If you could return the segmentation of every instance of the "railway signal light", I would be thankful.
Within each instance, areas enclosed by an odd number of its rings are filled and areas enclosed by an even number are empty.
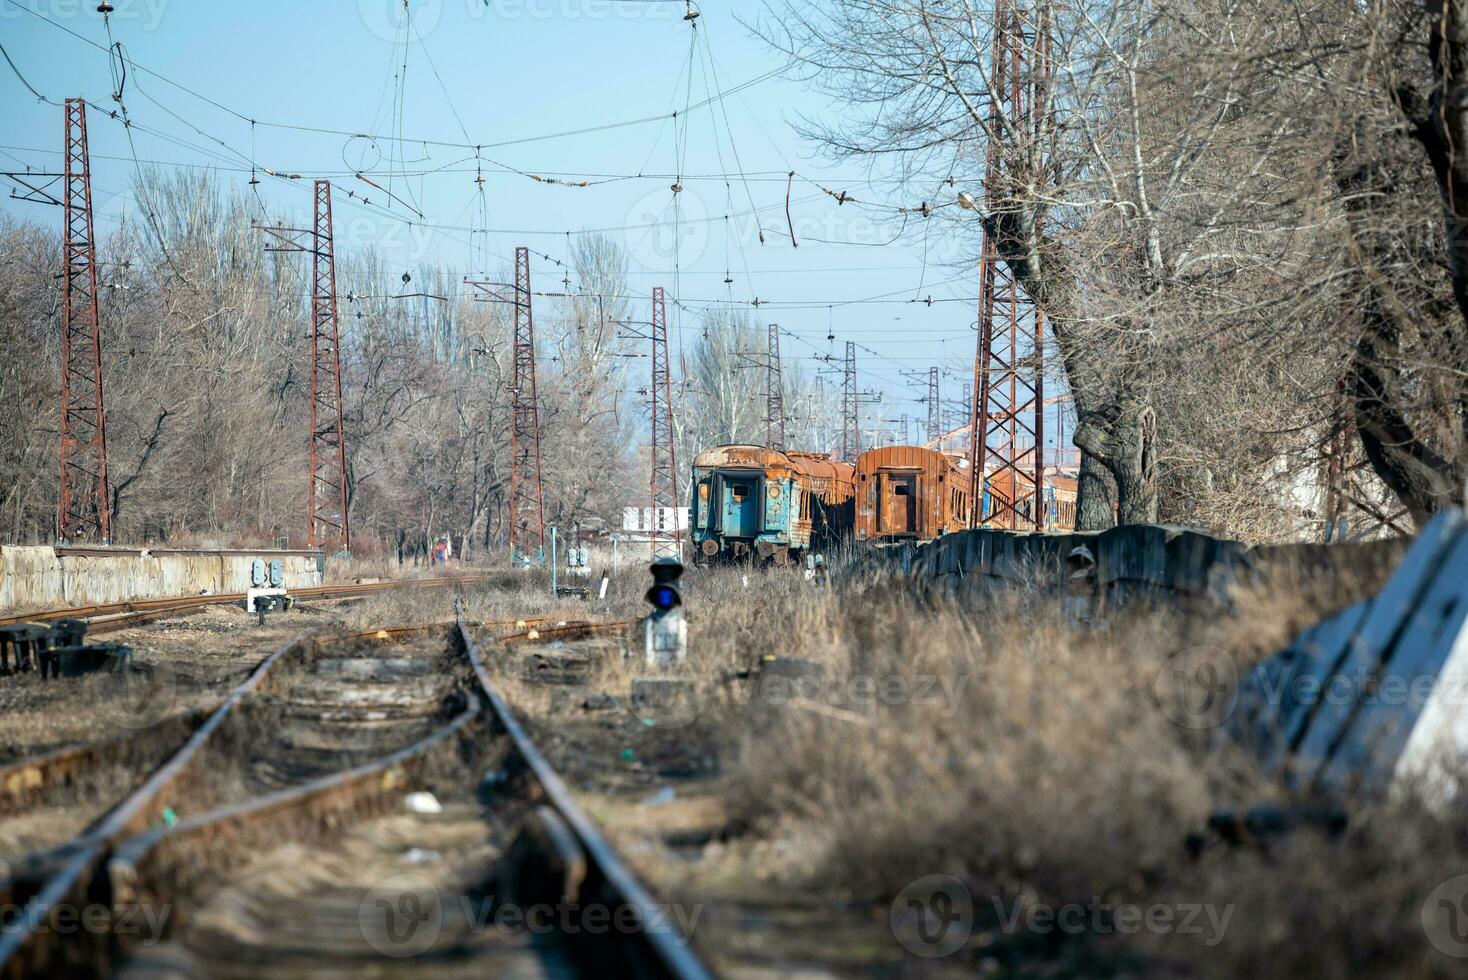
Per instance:
[[[645,596],[647,600],[659,612],[666,613],[683,604],[676,583],[683,573],[683,566],[677,559],[664,557],[653,562],[650,568],[654,583]]]
[[[687,655],[687,637],[686,620],[681,609],[682,599],[677,583],[683,572],[683,566],[677,559],[664,557],[656,560],[649,566],[654,582],[645,597],[654,610],[643,620],[644,660],[650,666],[664,666],[683,662]]]

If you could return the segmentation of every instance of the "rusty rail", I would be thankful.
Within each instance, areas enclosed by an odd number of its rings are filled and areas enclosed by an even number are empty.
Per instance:
[[[123,757],[138,738],[134,732],[107,739],[55,749],[39,755],[0,766],[0,817],[7,816],[23,809],[37,797],[52,789],[72,784],[91,769]],[[172,733],[179,744],[208,717],[213,708],[199,708],[161,719],[150,728],[149,735],[163,729],[166,738]]]
[[[234,709],[263,686],[273,668],[287,656],[312,644],[332,644],[364,639],[390,639],[454,628],[458,622],[380,628],[333,636],[304,634],[272,652],[194,729],[182,746],[138,788],[72,842],[11,861],[9,877],[0,877],[0,901],[17,906],[19,880],[41,883],[0,934],[0,977],[24,977],[42,971],[54,951],[45,945],[55,937],[42,927],[50,910],[74,897],[84,895],[100,863],[122,841],[143,833],[149,822],[167,806],[163,798]],[[5,772],[18,775],[21,788],[38,778],[42,780],[69,778],[100,750],[96,743],[56,752],[11,766]],[[482,622],[479,627],[525,630],[546,619],[522,618],[514,620]],[[27,765],[39,768],[27,775]]]
[[[649,928],[658,918],[658,909],[649,891],[624,863],[577,802],[569,788],[535,744],[494,686],[480,652],[463,621],[455,628],[497,725],[509,735],[516,751],[539,788],[539,795],[561,820],[585,860],[584,893],[601,892],[610,907],[626,907],[632,910],[642,927],[625,934],[627,941],[611,951],[614,959],[601,965],[606,975],[664,978],[668,980],[705,980],[713,975],[693,950],[688,937],[673,933],[669,928]],[[592,624],[584,623],[540,631],[540,639],[565,638],[555,634],[581,632],[576,638],[625,630],[629,623]],[[500,640],[519,640],[519,635]]]
[[[38,611],[29,613],[0,616],[0,626],[49,621],[65,618],[81,618],[89,620],[89,632],[98,633],[121,628],[159,616],[246,601],[246,593],[219,593],[219,594],[134,600],[123,602]],[[433,588],[472,583],[484,579],[486,575],[472,575],[367,583],[344,583],[288,590],[293,597],[312,599],[352,598],[395,589],[420,587]]]
[[[574,621],[554,626],[540,627],[527,623],[528,628],[521,631],[499,638],[495,641],[505,646],[516,646],[528,643],[541,643],[555,641],[566,642],[622,634],[629,630],[633,624],[630,620],[601,623]]]
[[[40,864],[47,874],[39,890],[28,899],[18,915],[0,935],[0,965],[8,975],[27,975],[43,968],[51,952],[43,942],[52,935],[42,929],[50,910],[75,895],[83,893],[90,875],[107,851],[119,840],[142,831],[151,817],[162,810],[161,800],[243,698],[259,689],[274,666],[290,652],[303,648],[309,637],[302,636],[276,649],[250,673],[189,737],[181,747],[138,788],[96,824],[70,844],[49,852]],[[14,881],[0,885],[0,891],[12,891]],[[54,867],[56,856],[61,858],[59,869]]]
[[[71,898],[99,893],[94,880],[102,868],[114,908],[139,899],[169,860],[182,861],[190,843],[253,838],[278,840],[286,826],[321,838],[336,832],[344,821],[380,810],[412,789],[428,755],[488,711],[495,730],[505,732],[535,785],[530,797],[547,804],[537,809],[562,828],[560,849],[576,852],[582,894],[596,894],[611,907],[629,909],[642,926],[620,936],[608,965],[617,975],[698,980],[712,976],[683,937],[659,925],[658,906],[599,832],[495,689],[467,624],[461,618],[452,624],[384,628],[327,638],[304,636],[273,652],[199,727],[182,748],[137,791],[77,841],[36,857],[49,875],[0,940],[0,969],[8,976],[28,975],[44,969],[56,954],[44,943],[49,933],[41,928],[50,910]],[[233,708],[262,687],[272,668],[294,650],[303,649],[309,642],[332,643],[363,639],[391,640],[450,627],[478,681],[481,698],[447,725],[419,741],[371,763],[193,817],[171,827],[147,829],[149,818],[160,810],[164,796]],[[498,638],[503,643],[585,639],[624,631],[629,624],[580,622],[546,626],[544,618],[473,624],[479,628],[509,627],[518,631]],[[103,973],[107,963],[99,961],[92,965]]]

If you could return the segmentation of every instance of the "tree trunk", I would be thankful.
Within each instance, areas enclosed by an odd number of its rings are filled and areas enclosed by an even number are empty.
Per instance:
[[[1080,340],[1080,332],[1067,326],[1078,321],[1080,308],[1073,274],[1059,258],[1062,246],[1038,232],[1033,216],[1016,218],[1014,212],[1000,212],[990,217],[998,252],[1017,281],[1048,317],[1072,395],[1078,423],[1073,442],[1081,451],[1081,469],[1078,483],[1077,530],[1104,530],[1118,523],[1155,523],[1158,508],[1153,450],[1156,420],[1150,404],[1138,402],[1127,412],[1116,407],[1121,398],[1104,362],[1108,353]],[[1144,410],[1148,413],[1153,440],[1144,442],[1144,429],[1136,423]]]
[[[1347,377],[1360,441],[1375,473],[1397,497],[1420,528],[1439,509],[1460,503],[1464,478],[1468,471],[1468,386],[1459,381],[1458,432],[1436,448],[1420,411],[1414,413],[1421,386],[1420,370],[1403,347],[1404,334],[1423,331],[1420,314],[1403,301],[1391,270],[1421,260],[1407,253],[1412,246],[1395,241],[1379,229],[1380,215],[1403,190],[1403,181],[1386,158],[1376,155],[1367,137],[1358,132],[1345,135],[1336,152],[1336,183],[1344,201],[1348,248],[1366,279],[1361,327]],[[1458,211],[1468,196],[1468,162],[1454,148],[1468,145],[1468,0],[1424,0],[1434,78],[1426,96],[1408,84],[1393,92],[1411,136],[1423,149],[1441,196],[1448,266],[1457,316],[1449,314],[1442,328],[1462,356],[1468,319],[1468,223]]]
[[[1082,451],[1078,484],[1076,519],[1076,531],[1099,531],[1112,527],[1115,522],[1115,504],[1111,481],[1108,472],[1099,459]]]

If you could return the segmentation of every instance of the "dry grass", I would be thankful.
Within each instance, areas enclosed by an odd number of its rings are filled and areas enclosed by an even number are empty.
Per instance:
[[[920,600],[906,587],[869,583],[833,591],[810,588],[791,575],[752,576],[746,591],[737,572],[690,574],[691,645],[705,705],[700,724],[719,726],[729,747],[722,800],[741,834],[742,861],[729,862],[729,847],[712,848],[710,862],[658,871],[661,887],[689,896],[804,896],[851,903],[883,932],[889,903],[910,883],[931,874],[955,875],[973,897],[976,927],[967,947],[941,962],[909,960],[903,973],[952,970],[1072,975],[1447,976],[1456,963],[1429,945],[1419,917],[1430,891],[1468,865],[1468,839],[1462,819],[1442,824],[1401,803],[1360,810],[1340,838],[1304,829],[1266,849],[1217,846],[1195,859],[1184,845],[1215,811],[1290,800],[1281,787],[1263,779],[1221,729],[1186,729],[1169,720],[1178,693],[1164,681],[1171,656],[1188,648],[1221,651],[1243,671],[1316,619],[1353,601],[1378,584],[1379,574],[1312,582],[1279,573],[1238,593],[1231,612],[1210,618],[1158,610],[1118,617],[1105,629],[1080,631],[1061,617],[1055,604],[1011,596],[967,610],[943,598]],[[1129,904],[1170,909],[1175,924],[1197,904],[1227,923],[1192,934],[1168,927],[1115,935],[1106,911],[1084,920],[1099,926],[1073,934],[1001,925],[1013,902],[1022,908]],[[822,678],[752,690],[727,676],[768,654],[807,660]],[[609,689],[623,683],[637,668],[611,666],[602,678]]]

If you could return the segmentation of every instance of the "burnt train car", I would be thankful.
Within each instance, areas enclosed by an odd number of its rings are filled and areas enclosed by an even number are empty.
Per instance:
[[[850,535],[853,518],[854,481],[852,465],[832,461],[828,455],[798,452],[781,452],[756,446],[734,445],[706,451],[695,456],[692,475],[692,509],[690,527],[696,562],[708,564],[718,560],[755,560],[782,565],[801,558],[811,549],[824,548]]]
[[[865,451],[857,458],[855,534],[858,542],[924,541],[969,527],[970,499],[967,472],[961,468],[962,457],[920,447],[889,446]]]

